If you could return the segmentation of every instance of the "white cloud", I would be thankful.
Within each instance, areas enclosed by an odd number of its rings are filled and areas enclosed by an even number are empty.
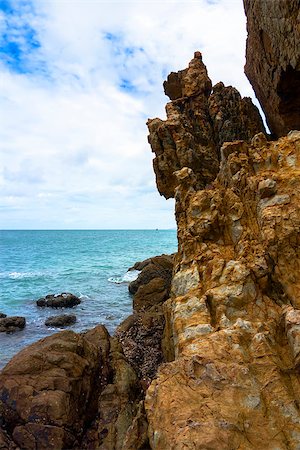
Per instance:
[[[157,194],[145,123],[148,117],[164,117],[164,107],[167,100],[163,93],[162,83],[168,72],[185,68],[196,50],[201,50],[210,75],[214,83],[220,80],[237,87],[243,95],[251,95],[252,91],[243,73],[246,32],[241,0],[197,1],[124,1],[34,0],[31,6],[23,2],[23,13],[14,15],[10,31],[16,43],[22,41],[22,52],[15,66],[6,61],[0,66],[1,104],[2,116],[0,122],[1,159],[0,188],[2,194],[0,218],[2,228],[161,228],[174,226],[173,201],[167,202]],[[9,32],[1,15],[0,20],[0,31]]]

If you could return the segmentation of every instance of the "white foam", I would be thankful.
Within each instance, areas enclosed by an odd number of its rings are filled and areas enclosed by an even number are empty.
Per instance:
[[[114,277],[110,277],[109,276],[108,281],[116,284],[129,283],[137,279],[140,272],[141,271],[135,270],[129,270],[131,271],[127,271],[123,276],[118,277],[118,276]]]

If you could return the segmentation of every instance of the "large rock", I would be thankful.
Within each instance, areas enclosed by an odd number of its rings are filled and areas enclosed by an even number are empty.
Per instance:
[[[42,307],[63,308],[68,308],[73,307],[81,303],[81,300],[76,296],[70,293],[64,293],[60,294],[51,294],[47,295],[44,297],[37,300],[37,306]]]
[[[155,278],[163,279],[167,290],[168,288],[169,290],[172,276],[173,265],[174,255],[161,255],[149,258],[141,262],[136,263],[131,269],[140,270],[141,272],[136,280],[132,281],[129,285],[129,292],[132,294],[136,294],[138,290],[141,286],[145,285]]]
[[[156,118],[148,121],[149,135],[149,142],[155,155],[153,162],[157,185],[159,192],[167,198],[174,197],[175,189],[178,183],[174,172],[186,167],[194,170],[196,188],[203,188],[213,182],[219,170],[220,148],[223,142],[238,139],[250,140],[254,134],[264,131],[264,127],[258,111],[249,98],[242,98],[236,89],[227,87],[220,83],[213,87],[209,78],[200,52],[196,52],[187,69],[169,75],[164,84],[165,93],[169,96],[172,101],[166,105],[167,121]]]
[[[52,316],[47,318],[45,322],[45,325],[51,327],[63,327],[71,325],[75,323],[76,323],[76,316],[74,315],[62,315],[58,316]]]
[[[251,83],[265,113],[268,125],[275,137],[279,137],[294,129],[300,129],[300,29],[300,9],[299,0],[244,0],[244,5],[247,18],[247,26],[248,34],[247,43],[245,72]]]
[[[19,447],[27,450],[36,449],[58,450],[64,448],[71,448],[81,437],[84,430],[97,410],[97,399],[102,386],[105,382],[107,375],[104,354],[105,344],[109,339],[108,334],[104,327],[99,326],[94,329],[82,334],[77,334],[71,331],[64,331],[41,340],[24,349],[7,364],[0,374],[0,412],[2,428]]]
[[[300,440],[299,383],[300,348],[300,133],[295,131],[276,142],[268,143],[262,134],[255,136],[250,144],[241,140],[224,144],[221,150],[221,162],[219,174],[210,187],[202,190],[188,184],[194,180],[192,169],[183,169],[177,173],[176,207],[179,247],[171,290],[171,297],[165,304],[166,331],[165,340],[172,341],[174,360],[160,366],[158,373],[147,391],[145,405],[149,428],[150,447],[159,450],[176,448],[195,449],[298,449]]]
[[[13,332],[22,330],[25,327],[26,323],[26,319],[23,317],[15,316],[12,316],[8,317],[4,317],[0,318],[0,332],[12,333]]]

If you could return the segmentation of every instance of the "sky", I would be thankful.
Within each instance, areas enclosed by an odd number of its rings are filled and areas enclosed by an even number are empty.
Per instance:
[[[162,84],[169,72],[184,69],[197,49],[201,51],[211,79],[215,83],[222,80],[226,85],[233,85],[245,96],[255,97],[243,71],[245,60],[246,26],[242,0],[138,0],[0,0],[0,229],[132,229],[175,228],[174,201],[165,199],[157,192],[152,164],[153,155],[147,140],[146,119],[156,117],[165,118],[165,105],[168,99],[164,94]]]

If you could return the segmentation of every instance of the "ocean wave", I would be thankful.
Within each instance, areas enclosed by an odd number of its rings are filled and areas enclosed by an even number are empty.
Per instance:
[[[0,278],[20,279],[27,278],[42,277],[40,276],[50,275],[44,272],[20,272],[14,271],[16,272],[0,272]]]
[[[117,276],[109,277],[108,280],[109,282],[117,284],[128,283],[129,283],[136,280],[137,279],[140,272],[141,271],[135,270],[129,270],[131,271],[127,271],[123,276]]]

